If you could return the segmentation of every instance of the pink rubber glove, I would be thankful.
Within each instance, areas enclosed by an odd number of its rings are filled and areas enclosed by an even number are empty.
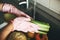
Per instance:
[[[39,26],[32,23],[26,20],[30,20],[31,19],[27,19],[24,17],[19,17],[15,19],[14,19],[13,23],[14,29],[13,30],[21,31],[26,32],[33,32],[31,33],[38,32],[36,33],[40,32],[38,30],[40,29]]]
[[[23,16],[29,18],[31,17],[29,16],[23,12],[18,9],[14,6],[10,4],[5,3],[2,10],[4,12],[12,13],[17,15],[18,16]]]

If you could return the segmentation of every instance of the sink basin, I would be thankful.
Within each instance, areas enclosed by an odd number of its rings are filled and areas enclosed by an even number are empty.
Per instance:
[[[50,31],[48,32],[48,38],[49,38],[49,40],[59,40],[60,39],[60,20],[59,20],[60,19],[54,16],[54,15],[50,15],[50,12],[55,14],[53,11],[49,11],[48,13],[47,11],[44,10],[42,8],[39,8],[41,6],[41,7],[43,7],[44,9],[48,9],[42,6],[41,4],[40,6],[36,6],[36,11],[35,12],[36,12],[35,18],[36,17],[35,20],[42,21],[49,23],[51,27],[50,27]],[[14,3],[13,3],[13,1],[12,2],[10,2],[8,0],[7,1],[2,1],[2,2],[12,3],[13,4],[16,3],[15,5],[17,5],[16,7],[23,11],[29,15],[33,18],[34,9],[33,8],[34,8],[33,3],[30,2],[30,4],[31,5],[29,9],[24,8],[27,6],[25,4],[20,6],[16,4],[18,4],[18,0],[17,3],[14,1]],[[2,20],[1,20],[2,22],[0,22],[0,24],[4,22],[4,20],[3,17],[1,16],[2,17]],[[2,21],[3,20],[3,21]]]

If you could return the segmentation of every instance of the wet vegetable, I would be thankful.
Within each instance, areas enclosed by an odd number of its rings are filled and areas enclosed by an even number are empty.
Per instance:
[[[27,38],[25,34],[21,32],[13,32],[9,35],[8,40],[27,40]]]
[[[50,25],[47,23],[39,21],[33,20],[31,22],[38,25],[40,28],[39,32],[40,31],[39,33],[42,34],[47,34],[48,30],[49,32]]]
[[[5,13],[4,16],[5,20],[8,21],[9,21],[13,19],[17,17],[16,16],[12,14],[8,13]]]
[[[36,40],[41,40],[40,36],[39,35],[41,34],[36,34],[36,37],[35,35]]]
[[[28,37],[33,38],[35,34],[35,33],[28,32],[28,34],[27,32]]]

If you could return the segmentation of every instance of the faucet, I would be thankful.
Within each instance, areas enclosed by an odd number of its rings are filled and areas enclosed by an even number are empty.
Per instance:
[[[28,0],[25,1],[21,2],[20,1],[19,5],[26,4],[26,7],[28,10],[29,4]]]

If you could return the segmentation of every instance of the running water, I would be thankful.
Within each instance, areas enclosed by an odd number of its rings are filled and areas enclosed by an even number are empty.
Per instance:
[[[36,9],[36,1],[38,0],[35,0],[34,3],[34,10],[33,17],[35,20]]]

